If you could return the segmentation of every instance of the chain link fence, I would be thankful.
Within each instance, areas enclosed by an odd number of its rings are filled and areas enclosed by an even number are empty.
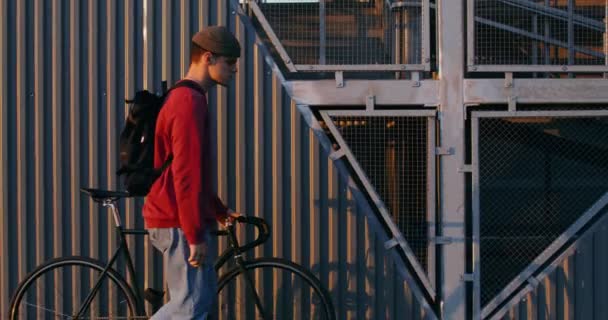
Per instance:
[[[523,118],[479,118],[480,245],[481,281],[481,302],[482,306],[491,300],[571,225],[608,190],[608,117],[582,118],[529,117]]]
[[[254,19],[269,43],[276,56],[286,64],[292,64],[300,71],[310,71],[323,70],[323,65],[344,66],[360,66],[360,70],[374,70],[376,65],[413,64],[423,64],[422,51],[423,23],[422,14],[423,0],[412,0],[395,2],[384,0],[261,0],[252,5],[259,7],[262,16],[254,15]]]
[[[603,0],[474,0],[474,17],[469,17],[474,25],[474,53],[473,62],[477,65],[607,65],[606,57],[606,17],[607,3]]]
[[[428,270],[428,185],[428,119],[424,117],[387,117],[383,116],[355,117],[332,117],[332,120],[378,194],[383,201],[423,269]]]

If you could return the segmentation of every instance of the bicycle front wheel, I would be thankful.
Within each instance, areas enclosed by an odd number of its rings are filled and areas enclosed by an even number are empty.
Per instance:
[[[99,261],[82,257],[66,257],[51,260],[38,267],[25,278],[16,290],[11,302],[9,319],[13,320],[74,319],[81,309],[85,310],[78,319],[136,319],[136,300],[129,286],[116,271],[110,268],[102,280],[90,304],[83,307],[84,302],[98,282],[105,267]]]
[[[312,273],[301,266],[287,260],[275,258],[261,258],[250,261],[246,261],[243,269],[235,267],[222,275],[218,282],[219,304],[220,319],[308,319],[335,320],[334,310],[330,295],[320,282]]]

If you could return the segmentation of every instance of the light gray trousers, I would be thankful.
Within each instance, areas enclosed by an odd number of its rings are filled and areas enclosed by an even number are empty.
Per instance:
[[[192,267],[188,262],[189,254],[189,246],[182,230],[178,228],[148,228],[150,240],[154,247],[163,253],[164,268],[166,280],[168,284],[170,300],[152,316],[150,320],[183,320],[187,319],[208,320],[216,318],[217,302],[217,276],[213,266],[213,262],[208,253],[207,260],[198,268]],[[209,234],[206,237],[209,244]]]

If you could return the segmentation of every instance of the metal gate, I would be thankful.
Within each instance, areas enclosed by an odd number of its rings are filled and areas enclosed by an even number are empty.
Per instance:
[[[569,110],[561,111],[473,112],[471,121],[472,135],[473,195],[472,212],[474,304],[474,318],[499,318],[527,292],[533,289],[543,278],[544,270],[559,262],[559,257],[573,241],[602,216],[608,209],[608,110]]]

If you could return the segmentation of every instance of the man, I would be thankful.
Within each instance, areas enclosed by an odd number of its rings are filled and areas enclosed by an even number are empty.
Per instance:
[[[151,319],[207,319],[214,314],[216,307],[217,278],[212,261],[207,257],[209,232],[215,221],[234,214],[223,205],[212,189],[214,153],[212,149],[210,118],[206,95],[209,89],[217,84],[226,86],[237,71],[236,63],[241,54],[238,40],[225,27],[213,26],[202,29],[192,39],[190,68],[183,80],[189,83],[171,91],[158,117],[155,132],[155,167],[160,167],[172,156],[170,165],[154,183],[144,205],[143,214],[152,244],[163,253],[164,266],[169,289],[170,301],[159,310]]]

